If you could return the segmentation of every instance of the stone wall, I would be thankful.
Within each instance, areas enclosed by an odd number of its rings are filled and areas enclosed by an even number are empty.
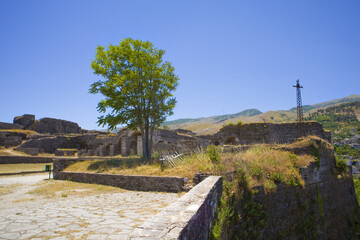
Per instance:
[[[179,132],[167,130],[159,129],[154,132],[153,143],[153,151],[157,152],[168,153],[175,153],[173,152],[186,153],[191,152],[200,148],[204,148],[210,144],[210,140],[205,138],[197,137],[191,136],[193,135],[183,133],[183,131],[179,131]]]
[[[77,159],[54,159],[53,166],[54,171],[53,176],[54,179],[62,180],[66,180],[71,179],[71,181],[87,183],[100,184],[113,186],[118,187],[129,190],[144,191],[174,192],[178,192],[183,191],[184,182],[184,178],[178,177],[163,177],[141,176],[107,174],[89,173],[67,172],[62,171],[68,166],[79,160]]]
[[[297,138],[301,137],[300,127],[300,123],[280,123],[276,124],[272,123],[244,123],[246,124],[234,125],[228,125],[223,127],[218,133],[213,136],[213,142],[217,141],[221,144],[260,144],[265,143],[270,144],[274,143],[279,144],[290,143],[294,142]],[[317,122],[304,122],[302,125],[305,137],[307,135],[314,135],[324,139],[330,142],[331,140],[331,136],[330,132],[325,132],[323,129],[321,124]]]
[[[54,174],[54,179],[63,180],[67,180],[71,179],[71,181],[86,183],[99,184],[106,185],[123,188],[123,189],[139,191],[147,191],[170,192],[175,192],[175,193],[183,191],[184,179],[179,177],[162,177],[140,176],[121,175],[109,174],[88,173],[72,172],[67,172],[61,171],[56,174],[56,179]]]
[[[26,128],[26,129],[35,131],[39,133],[62,134],[76,133],[80,133],[81,128],[79,127],[77,123],[72,122],[64,120],[57,119],[51,118],[43,118],[39,120],[34,122],[33,124]]]
[[[4,131],[0,131],[0,146],[5,146],[3,147],[7,148],[20,145],[22,142],[22,141],[26,139],[26,134],[17,132]]]
[[[19,129],[23,128],[21,126],[17,124],[13,124],[9,123],[0,122],[0,129]]]
[[[21,156],[0,156],[0,164],[9,164],[28,163],[49,163],[53,162],[53,158],[51,157],[39,157]]]
[[[214,218],[217,207],[222,194],[222,177],[216,176],[210,176],[196,186],[189,192],[155,216],[135,229],[130,235],[129,239],[155,239],[184,239],[199,240],[208,239],[211,224]]]
[[[319,164],[314,162],[304,169],[302,173],[305,183],[305,188],[295,187],[290,187],[283,184],[278,185],[276,192],[270,193],[265,193],[263,188],[259,188],[259,194],[255,195],[255,199],[264,206],[268,214],[267,225],[259,239],[264,239],[270,236],[274,239],[282,239],[286,236],[292,239],[300,239],[305,236],[316,234],[315,239],[348,239],[351,233],[350,225],[351,223],[351,218],[358,208],[351,172],[339,179],[335,169],[335,158],[334,153],[330,144],[321,140],[315,141],[319,148]]]
[[[19,150],[23,148],[37,148],[47,153],[55,153],[55,150],[59,148],[70,149],[76,148],[77,149],[82,149],[87,147],[87,140],[90,138],[96,138],[96,136],[86,135],[80,135],[76,136],[46,136],[42,138],[36,138],[30,139],[22,144],[18,147]]]

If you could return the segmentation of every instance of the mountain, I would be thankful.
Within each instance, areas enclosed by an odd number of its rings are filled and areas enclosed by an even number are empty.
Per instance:
[[[219,115],[210,117],[202,118],[190,118],[180,119],[166,122],[162,125],[166,126],[176,124],[180,124],[197,123],[201,122],[214,123],[218,123],[231,119],[242,116],[247,117],[253,116],[263,113],[257,109],[248,109],[241,112],[233,114]]]
[[[289,110],[284,110],[270,111],[262,113],[262,112],[256,109],[248,109],[237,113],[231,114],[219,115],[210,117],[194,118],[187,118],[164,122],[163,127],[165,128],[174,130],[175,129],[183,129],[190,130],[194,132],[198,135],[209,135],[214,134],[219,131],[221,127],[231,122],[236,123],[239,121],[246,122],[272,122],[276,123],[281,122],[288,122],[295,121],[297,116],[296,113],[296,108],[292,108]],[[312,105],[303,105],[304,116],[307,117],[321,109],[342,105],[340,104],[345,103],[360,101],[360,95],[350,95],[350,96],[325,102],[319,103]],[[360,114],[359,115],[356,111],[355,115],[359,118]]]

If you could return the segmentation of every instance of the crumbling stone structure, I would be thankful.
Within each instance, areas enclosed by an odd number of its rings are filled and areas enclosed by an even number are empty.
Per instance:
[[[51,118],[43,118],[39,120],[35,120],[35,115],[27,114],[23,114],[25,115],[14,117],[13,124],[9,123],[4,123],[0,122],[0,129],[16,129],[31,130],[40,133],[58,134],[81,133],[81,129],[77,123],[72,122],[64,120],[57,119]]]
[[[31,125],[35,123],[35,115],[27,114],[23,114],[25,115],[15,117],[13,121],[14,124],[17,124],[21,126],[23,128],[21,129],[26,129],[31,126]]]
[[[305,136],[310,135],[314,135],[331,142],[331,133],[324,131],[321,124],[317,122],[303,122],[301,127],[299,123],[249,123],[234,125],[229,125],[225,126],[217,133],[212,137],[213,143],[220,144],[231,144],[235,145],[240,144],[244,145],[259,144],[284,144],[293,142],[297,139],[301,137],[301,133],[300,128],[302,127]]]
[[[22,142],[22,141],[26,139],[26,134],[22,133],[7,131],[0,131],[0,147],[4,147],[7,148],[20,145]]]

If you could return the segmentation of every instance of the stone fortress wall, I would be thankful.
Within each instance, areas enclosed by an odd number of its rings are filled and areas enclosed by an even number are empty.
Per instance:
[[[331,133],[324,131],[321,124],[317,122],[308,122],[298,123],[294,122],[292,123],[249,123],[234,125],[229,125],[225,126],[217,133],[212,137],[214,143],[217,140],[219,144],[240,144],[244,145],[259,144],[282,144],[291,143],[295,141],[302,135],[301,128],[304,136],[310,135],[314,135],[331,142]]]

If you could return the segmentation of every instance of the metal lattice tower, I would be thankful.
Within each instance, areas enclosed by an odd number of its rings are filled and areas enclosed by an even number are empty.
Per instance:
[[[302,125],[303,121],[303,110],[302,105],[301,92],[301,88],[303,88],[303,87],[299,82],[299,78],[296,82],[296,83],[297,84],[292,87],[296,87],[297,103],[297,120],[299,124],[300,128],[299,127],[300,133],[301,136],[305,135],[303,133]]]

